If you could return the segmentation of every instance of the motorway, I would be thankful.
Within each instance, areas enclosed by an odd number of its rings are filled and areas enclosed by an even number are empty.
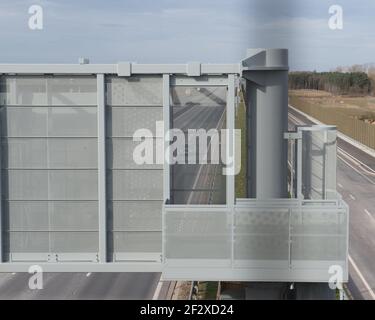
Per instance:
[[[341,195],[350,208],[349,233],[349,282],[347,287],[353,299],[360,300],[364,299],[369,300],[375,300],[375,157],[363,151],[354,145],[338,137],[337,142],[337,190]],[[289,125],[291,130],[297,124],[313,124],[312,120],[289,107]]]

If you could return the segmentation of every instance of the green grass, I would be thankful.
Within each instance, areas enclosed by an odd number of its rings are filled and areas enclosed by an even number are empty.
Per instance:
[[[217,282],[212,282],[206,281],[208,282],[199,282],[198,289],[199,287],[198,294],[198,299],[201,300],[216,300],[217,296],[218,287],[219,283]]]

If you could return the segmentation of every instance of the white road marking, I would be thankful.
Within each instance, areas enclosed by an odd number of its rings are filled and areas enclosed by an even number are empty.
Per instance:
[[[338,182],[338,186],[341,188],[343,188],[343,185],[339,183]]]
[[[354,269],[357,273],[359,277],[365,286],[373,300],[375,300],[375,294],[374,292],[362,274],[354,261],[351,257],[350,254],[348,258],[349,260],[349,261],[352,265]]]
[[[372,184],[373,185],[375,185],[375,182],[362,173],[356,168],[349,163],[341,157],[338,155],[337,154],[337,158],[341,160],[344,163],[355,171],[366,180]]]
[[[372,219],[374,219],[374,218],[370,212],[366,209],[364,209],[365,213]]]
[[[356,200],[356,198],[351,194],[349,194],[349,195],[352,200]]]
[[[90,277],[91,276],[91,272],[90,272],[86,274],[86,277]]]
[[[156,289],[154,294],[152,300],[158,300],[159,295],[163,284],[163,281],[159,281],[159,282]]]

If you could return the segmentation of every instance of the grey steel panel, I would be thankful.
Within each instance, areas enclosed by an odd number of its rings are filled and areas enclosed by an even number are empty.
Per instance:
[[[3,170],[2,174],[4,178],[3,179],[3,195],[5,199],[16,200],[48,200],[48,171],[36,170]],[[7,182],[5,185],[4,181]]]
[[[14,253],[21,252],[29,253],[33,252],[38,253],[49,252],[49,232],[10,232],[4,234],[6,235],[5,239],[10,242],[5,246],[6,249],[9,245],[9,252]]]
[[[48,125],[48,135],[51,136],[96,136],[97,134],[97,112],[96,108],[92,107],[52,107],[49,108]]]
[[[72,169],[79,168],[97,168],[98,164],[97,143],[97,138],[49,138],[48,141],[49,153],[48,158],[49,164],[49,168],[68,168]]]
[[[165,234],[164,238],[166,242],[165,251],[165,257],[167,260],[172,259],[222,259],[230,261],[231,257],[231,223],[230,216],[227,212],[211,210],[210,213],[203,208],[192,209],[186,208],[185,211],[169,213],[165,213]]]
[[[8,199],[13,200],[97,200],[97,170],[11,170],[3,172],[5,179],[8,182],[4,189],[7,195]]]
[[[1,117],[1,130],[2,136],[11,136],[15,137],[32,136],[47,136],[47,122],[48,108],[29,107],[31,108],[23,107],[3,107],[0,109]]]
[[[18,169],[45,169],[49,168],[53,169],[70,168],[97,168],[97,138],[7,138],[2,141],[3,146],[2,153],[2,164],[3,168]]]
[[[139,165],[134,161],[133,157],[133,153],[136,147],[145,141],[149,141],[153,148],[153,162],[156,163],[156,152],[157,144],[156,139],[151,138],[147,138],[142,140],[141,142],[135,141],[131,138],[112,138],[107,140],[107,148],[106,152],[107,160],[107,168],[112,169],[163,169],[163,164],[145,164]],[[164,154],[164,150],[159,150],[160,154]],[[162,140],[158,140],[162,142],[157,145],[163,146]],[[156,138],[161,139],[163,138]]]
[[[57,252],[55,253],[64,252],[98,252],[98,245],[99,241],[98,232],[50,232],[51,252]]]
[[[119,200],[162,200],[163,195],[162,174],[162,170],[109,170],[107,173],[107,181],[108,199]]]
[[[162,232],[110,232],[110,236],[112,240],[109,244],[110,248],[112,245],[113,252],[162,252]]]
[[[49,222],[51,230],[69,230],[73,231],[78,230],[98,230],[98,201],[49,201]]]
[[[47,139],[41,138],[2,138],[2,147],[1,151],[2,161],[2,168],[20,169],[41,168],[47,168],[47,145],[48,147]]]
[[[128,230],[132,231],[153,230],[161,230],[162,205],[164,201],[110,201],[108,204],[108,215],[109,219],[108,226],[112,226],[112,230]]]
[[[253,209],[248,212],[243,212],[237,211],[235,214],[234,249],[234,259],[237,260],[284,260],[288,265],[289,261],[289,209],[265,209]]]
[[[107,120],[106,124],[107,130],[107,136],[133,137],[133,135],[137,130],[141,128],[150,130],[155,135],[155,129],[156,121],[163,121],[163,107],[108,107],[107,109]]]
[[[292,248],[291,252],[292,256],[292,262],[300,260],[308,261],[313,260],[345,260],[346,254],[347,221],[347,216],[345,212],[337,209],[332,211],[322,208],[318,212],[312,208],[306,208],[301,213],[297,212],[293,212],[292,217]]]
[[[162,105],[162,76],[133,76],[128,78],[120,77],[107,77],[107,105],[112,106],[119,106],[128,105],[132,106],[137,105]]]
[[[49,170],[49,199],[54,200],[97,200],[98,196],[98,174],[97,170]]]
[[[7,229],[11,231],[20,230],[48,230],[49,226],[48,203],[47,201],[4,201],[3,205],[4,223],[4,229]]]

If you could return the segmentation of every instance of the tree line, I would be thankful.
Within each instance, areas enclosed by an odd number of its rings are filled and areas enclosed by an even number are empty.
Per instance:
[[[336,71],[332,72],[291,72],[289,75],[289,89],[303,89],[322,90],[341,95],[368,95],[372,93],[373,89],[373,84],[367,73],[363,72],[339,72]]]

